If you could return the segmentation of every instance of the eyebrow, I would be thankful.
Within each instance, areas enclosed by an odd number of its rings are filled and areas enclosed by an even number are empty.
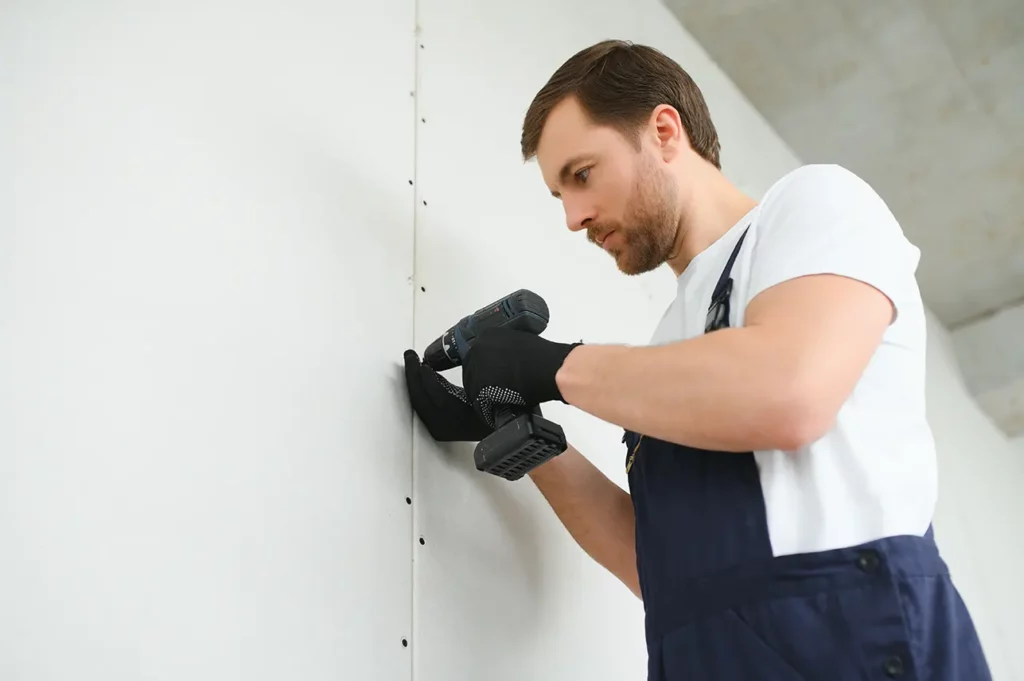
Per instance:
[[[589,154],[579,154],[568,159],[563,165],[559,173],[559,181],[562,183],[566,182],[570,177],[572,173],[572,168],[588,158]],[[560,196],[558,192],[552,190],[551,194],[556,198]]]

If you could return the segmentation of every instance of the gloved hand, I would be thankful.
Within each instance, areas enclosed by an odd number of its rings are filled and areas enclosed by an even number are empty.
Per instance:
[[[478,335],[463,361],[463,380],[466,396],[480,418],[491,427],[495,427],[494,407],[504,405],[533,406],[553,400],[564,401],[554,378],[569,353],[582,342],[569,344],[552,342],[532,333],[496,327],[485,330]]]
[[[475,442],[483,439],[493,431],[470,404],[464,389],[451,383],[432,369],[424,365],[415,351],[407,350],[404,355],[406,382],[412,407],[433,438],[440,442],[452,442],[456,441]]]

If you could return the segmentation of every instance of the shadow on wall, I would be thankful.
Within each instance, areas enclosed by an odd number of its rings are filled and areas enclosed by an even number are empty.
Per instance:
[[[515,576],[515,586],[511,588],[518,594],[529,596],[529,603],[523,603],[522,613],[537,612],[544,600],[541,546],[543,532],[535,520],[538,507],[533,499],[523,497],[523,486],[532,484],[528,479],[512,482],[478,471],[475,466],[473,455],[474,443],[434,443],[420,424],[416,422],[415,431],[418,438],[419,456],[435,458],[431,470],[450,490],[471,491],[475,500],[468,500],[465,495],[451,501],[456,505],[474,509],[473,514],[486,516],[486,523],[497,542],[480,542],[478,533],[472,527],[460,543],[458,551],[477,570]],[[443,518],[430,523],[425,516],[424,524],[436,528]],[[420,508],[418,512],[427,516],[432,511]]]

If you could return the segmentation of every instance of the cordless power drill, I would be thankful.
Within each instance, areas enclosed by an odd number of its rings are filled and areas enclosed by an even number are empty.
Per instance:
[[[510,480],[517,480],[537,466],[565,451],[567,443],[561,426],[541,416],[536,409],[511,405],[498,405],[495,409],[496,430],[479,442],[473,452],[477,469]],[[422,362],[436,371],[443,371],[461,365],[476,338],[483,329],[502,327],[539,334],[546,328],[549,318],[547,303],[540,296],[522,288],[490,304],[463,318],[427,347]]]

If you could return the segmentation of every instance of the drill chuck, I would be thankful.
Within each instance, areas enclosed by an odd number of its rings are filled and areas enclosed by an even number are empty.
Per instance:
[[[451,328],[430,344],[424,351],[423,363],[437,371],[441,371],[453,368],[461,364],[461,359],[458,351],[459,343],[465,343],[464,339],[457,339],[458,325]]]

